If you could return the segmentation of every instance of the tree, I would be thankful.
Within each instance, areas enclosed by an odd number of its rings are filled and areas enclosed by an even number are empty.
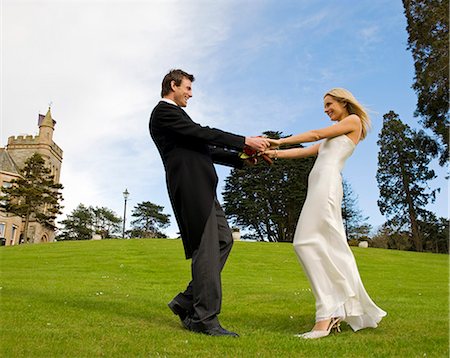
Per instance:
[[[423,240],[418,221],[422,218],[426,218],[429,213],[425,208],[428,203],[434,201],[437,189],[433,190],[428,188],[428,182],[436,177],[434,171],[427,166],[438,151],[436,143],[422,131],[417,132],[402,122],[395,112],[391,111],[383,116],[383,127],[378,140],[379,149],[378,158],[377,180],[380,192],[380,197],[378,204],[381,213],[390,217],[388,224],[402,229],[406,226],[410,230],[416,251],[423,251]]]
[[[410,232],[393,227],[388,223],[386,223],[380,227],[376,234],[372,237],[371,242],[371,246],[378,248],[391,249],[408,251],[412,249],[414,245],[412,241],[411,234]]]
[[[132,215],[135,219],[131,221],[132,228],[131,232],[131,236],[143,238],[147,238],[166,237],[166,235],[159,230],[165,228],[170,224],[169,214],[162,214],[164,207],[152,203],[148,201],[136,204],[133,210]]]
[[[116,215],[113,211],[105,207],[97,207],[93,208],[91,207],[90,209],[93,216],[93,226],[95,233],[101,235],[102,239],[113,237],[115,234],[120,232],[120,224],[122,223],[122,219]]]
[[[404,9],[407,20],[408,42],[408,47],[412,52],[415,65],[415,80],[413,87],[418,96],[416,116],[422,116],[422,122],[425,127],[431,129],[438,137],[442,144],[440,160],[440,164],[444,165],[448,160],[449,142],[449,125],[448,114],[449,106],[448,102],[449,86],[449,4],[448,0],[403,0]]]
[[[58,236],[58,240],[88,240],[92,239],[93,229],[93,217],[91,209],[87,207],[80,203],[72,212],[71,214],[67,215],[66,219],[60,222],[63,226],[61,230],[61,234]]]
[[[306,197],[308,175],[314,162],[314,158],[304,158],[306,159],[288,160],[278,159],[274,165],[269,166],[261,162],[254,166],[246,167],[242,169],[232,169],[225,181],[225,186],[223,194],[225,214],[234,221],[235,225],[251,231],[247,236],[262,241],[281,241],[292,242],[300,212]],[[268,136],[274,138],[280,138],[281,132],[264,132]]]
[[[349,182],[344,179],[343,182],[343,191],[342,212],[342,216],[344,224],[346,235],[348,240],[357,239],[363,236],[367,236],[372,228],[370,224],[366,223],[369,217],[363,217],[362,212],[358,206],[358,201],[357,197],[354,193]]]
[[[116,216],[116,214],[111,210],[105,207],[97,207],[93,208],[92,206],[87,207],[80,203],[72,212],[71,214],[67,215],[66,219],[61,221],[62,226],[61,233],[58,237],[59,240],[88,240],[92,239],[94,233],[101,235],[102,239],[113,237],[113,234],[119,232],[122,219]]]
[[[25,161],[24,167],[21,171],[21,177],[11,181],[11,187],[1,189],[4,195],[2,207],[8,212],[21,217],[25,220],[23,236],[25,242],[28,242],[28,230],[30,220],[35,220],[44,226],[55,229],[54,221],[57,215],[61,213],[61,207],[60,203],[63,199],[60,190],[64,189],[62,185],[54,182],[54,177],[51,173],[50,169],[46,167],[45,161],[40,154],[36,153]]]
[[[449,253],[449,220],[443,217],[438,218],[432,213],[424,220],[419,221],[419,225],[420,229],[423,234],[423,238],[425,250],[428,251],[438,253]]]

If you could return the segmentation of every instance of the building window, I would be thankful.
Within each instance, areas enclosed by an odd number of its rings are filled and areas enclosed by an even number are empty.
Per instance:
[[[0,206],[1,205],[6,205],[6,201],[5,200],[1,200],[1,198],[5,196],[6,195],[2,193],[0,189]],[[12,184],[9,182],[3,182],[2,187],[4,188],[8,188],[12,187]],[[4,237],[3,235],[2,237]]]
[[[12,187],[12,183],[8,182],[3,182],[2,184],[2,188],[8,188]],[[0,187],[0,191],[1,193],[1,189]]]
[[[4,238],[5,236],[5,223],[0,223],[0,238]]]

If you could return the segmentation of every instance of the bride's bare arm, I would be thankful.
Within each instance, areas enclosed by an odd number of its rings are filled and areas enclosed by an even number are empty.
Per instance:
[[[267,151],[263,152],[271,158],[294,159],[308,157],[317,155],[319,149],[320,143],[314,145],[304,148],[294,148],[282,150],[275,149],[269,150],[265,150]]]
[[[281,145],[296,144],[302,143],[313,142],[326,138],[330,138],[338,136],[344,134],[348,134],[356,130],[359,130],[361,124],[359,117],[356,115],[352,114],[340,121],[334,125],[321,129],[313,130],[295,135],[281,139],[277,142]]]

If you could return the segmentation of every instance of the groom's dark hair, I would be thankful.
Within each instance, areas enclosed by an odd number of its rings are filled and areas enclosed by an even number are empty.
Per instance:
[[[176,86],[180,86],[181,83],[183,78],[187,78],[188,79],[193,83],[195,79],[193,75],[189,74],[184,71],[180,69],[172,69],[164,78],[162,82],[161,98],[168,94],[172,91],[171,86],[171,82],[174,81]]]

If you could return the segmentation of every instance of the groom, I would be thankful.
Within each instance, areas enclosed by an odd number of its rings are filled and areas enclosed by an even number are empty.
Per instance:
[[[162,81],[161,100],[152,112],[149,125],[151,136],[159,151],[165,168],[168,192],[180,231],[187,259],[192,258],[191,270],[192,278],[185,291],[180,293],[168,304],[173,313],[179,316],[184,327],[189,330],[213,336],[228,336],[239,337],[236,333],[224,329],[220,324],[217,316],[220,312],[222,296],[221,285],[221,273],[232,247],[232,236],[223,211],[215,196],[218,180],[213,163],[242,168],[243,163],[236,151],[242,151],[246,145],[258,151],[264,151],[269,145],[268,139],[258,137],[246,137],[199,125],[193,121],[182,108],[187,106],[187,102],[192,96],[192,84],[194,76],[178,69],[169,72]]]

